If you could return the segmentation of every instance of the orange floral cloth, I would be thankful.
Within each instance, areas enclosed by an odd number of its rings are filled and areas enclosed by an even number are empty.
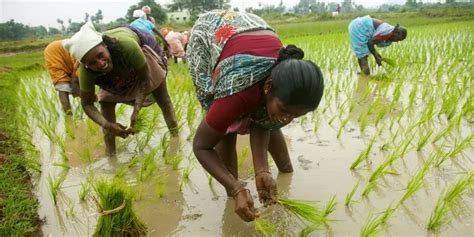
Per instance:
[[[57,40],[52,42],[45,48],[44,53],[44,57],[47,68],[52,80],[54,85],[65,83],[69,83],[73,74],[74,69],[74,77],[78,77],[78,73],[77,66],[75,68],[76,61],[70,54],[62,45],[62,40]]]

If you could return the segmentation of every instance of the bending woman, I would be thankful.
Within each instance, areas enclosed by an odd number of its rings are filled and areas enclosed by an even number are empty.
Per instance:
[[[166,61],[162,56],[162,51],[158,44],[149,34],[133,28],[119,28],[107,31],[102,34],[96,31],[92,23],[88,22],[70,39],[64,41],[64,45],[80,63],[80,95],[82,107],[87,115],[103,128],[107,155],[112,155],[116,152],[115,137],[119,136],[123,138],[134,132],[133,127],[138,113],[144,101],[145,96],[151,93],[161,109],[168,128],[173,134],[176,130],[177,126],[174,109],[167,90],[165,78],[167,70]],[[131,118],[130,130],[116,122],[115,109],[116,103],[131,103],[135,105]],[[95,84],[101,88],[98,97],[102,113],[94,106],[95,92]]]
[[[78,68],[78,63],[67,51],[62,44],[62,40],[57,40],[52,42],[45,48],[44,53],[44,57],[48,72],[52,80],[54,87],[58,92],[58,94],[62,107],[64,111],[67,115],[72,115],[72,112],[69,98],[69,94],[72,94],[76,98],[79,94],[79,87],[77,70]]]
[[[321,99],[324,87],[322,75],[319,67],[310,61],[302,60],[305,52],[292,45],[285,48],[273,30],[260,18],[252,14],[229,11],[214,11],[203,15],[197,20],[192,30],[186,54],[190,71],[200,103],[208,113],[197,129],[193,144],[193,151],[200,163],[212,176],[224,186],[229,196],[235,199],[235,211],[245,221],[255,220],[252,198],[249,191],[238,181],[236,143],[236,133],[250,133],[250,141],[255,173],[256,185],[260,202],[268,205],[276,202],[276,184],[269,171],[267,156],[267,150],[271,154],[280,172],[293,172],[287,147],[280,128],[288,124],[295,118],[303,115],[317,108]]]
[[[352,50],[358,59],[358,63],[362,72],[367,75],[369,75],[370,71],[368,63],[368,56],[370,52],[373,55],[378,65],[382,65],[382,57],[375,49],[375,44],[379,47],[388,47],[394,42],[402,41],[406,38],[407,32],[405,28],[401,27],[397,24],[395,27],[383,22],[383,21],[367,16],[362,17],[358,17],[349,24],[349,31]]]

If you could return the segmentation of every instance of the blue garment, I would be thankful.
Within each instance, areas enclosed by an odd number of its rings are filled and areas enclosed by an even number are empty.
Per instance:
[[[394,27],[386,23],[380,24],[375,30],[373,23],[373,19],[369,16],[365,16],[363,17],[359,17],[352,21],[349,25],[349,30],[351,45],[353,51],[357,58],[362,58],[370,54],[370,52],[367,44],[370,39],[380,36],[385,36],[393,32]],[[377,44],[378,47],[386,47],[392,44],[391,42],[386,40],[378,43]]]
[[[153,30],[155,26],[154,25],[153,23],[147,20],[142,18],[139,18],[135,20],[129,25],[131,26],[138,29],[143,30],[149,33],[154,34]]]

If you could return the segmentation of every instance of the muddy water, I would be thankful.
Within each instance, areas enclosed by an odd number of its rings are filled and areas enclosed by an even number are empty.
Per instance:
[[[365,130],[360,130],[359,113],[376,102],[380,107],[391,103],[382,96],[383,85],[376,81],[359,80],[356,76],[345,73],[341,78],[347,78],[350,87],[355,89],[353,94],[334,99],[329,102],[323,101],[316,114],[309,114],[303,119],[297,119],[283,129],[289,148],[294,169],[293,174],[279,174],[275,166],[271,164],[271,171],[277,182],[280,196],[295,199],[316,200],[321,208],[332,195],[336,195],[338,204],[335,212],[330,215],[331,222],[312,234],[316,236],[356,236],[371,215],[377,215],[391,205],[395,205],[403,195],[409,178],[422,166],[429,156],[439,145],[429,143],[422,151],[416,152],[413,144],[405,156],[392,164],[389,173],[378,180],[376,188],[366,197],[360,196],[371,174],[401,140],[398,136],[396,141],[390,140],[399,126],[408,126],[409,122],[404,119],[391,130],[387,128],[390,120],[403,112],[396,109],[386,115],[379,126],[374,126],[374,118],[369,118]],[[137,196],[134,207],[138,215],[149,228],[149,236],[255,236],[254,223],[244,223],[234,212],[233,201],[227,198],[225,191],[215,180],[209,181],[208,176],[191,153],[191,143],[188,138],[190,131],[187,125],[182,127],[179,137],[170,139],[165,158],[160,150],[155,158],[157,166],[155,173],[141,182],[136,182],[139,166],[128,169],[124,177],[133,188]],[[103,177],[111,178],[135,156],[148,154],[151,149],[158,147],[167,130],[159,114],[155,131],[146,148],[142,152],[137,149],[137,136],[118,140],[118,156],[114,159],[105,157],[101,129],[82,118],[66,122],[61,115],[55,132],[62,135],[65,142],[65,150],[68,161],[62,162],[57,143],[49,141],[39,129],[33,129],[33,143],[39,148],[42,164],[42,174],[36,179],[37,194],[41,204],[40,215],[48,221],[43,227],[45,236],[91,236],[94,230],[98,216],[94,203],[89,198],[95,194],[91,191],[84,202],[78,199],[82,184]],[[445,162],[438,168],[431,168],[424,180],[424,186],[397,209],[381,232],[382,236],[471,236],[474,231],[474,193],[471,189],[463,195],[459,205],[450,216],[454,216],[452,222],[438,234],[426,232],[426,224],[442,191],[459,179],[461,173],[474,169],[474,151],[471,145],[460,155]],[[247,135],[238,139],[238,153],[246,155],[239,171],[240,177],[251,191],[256,205],[262,213],[277,221],[283,221],[286,235],[297,235],[302,228],[282,214],[280,207],[263,208],[258,202],[253,175]],[[329,124],[338,110],[336,104],[347,100],[356,101],[352,112],[348,114],[350,120],[338,140],[337,134],[342,119],[338,118]],[[350,170],[351,165],[373,136],[378,133],[377,139],[368,161],[361,164],[361,168]],[[47,177],[57,180],[62,173],[66,175],[57,198],[57,203],[53,204]],[[460,131],[455,131],[449,136],[465,138],[472,133],[472,125],[463,120]],[[360,184],[350,208],[344,206],[344,199],[359,179]],[[174,101],[179,105],[194,98],[192,93],[179,100],[177,87],[170,83]],[[184,158],[176,171],[165,160],[176,155]],[[438,131],[445,126],[446,122],[435,120],[431,126]],[[129,108],[118,118],[124,124],[128,124]],[[184,169],[194,167],[188,179],[183,178]],[[163,197],[159,195],[158,187],[160,182],[164,184]],[[186,119],[186,109],[181,109],[181,122]],[[66,163],[70,167],[67,171],[56,163]],[[50,88],[49,80],[39,85]],[[381,146],[388,147],[389,151],[383,151]],[[59,113],[59,107],[50,113]],[[159,111],[156,106],[150,111]],[[68,130],[64,124],[72,125]],[[367,94],[367,87],[373,91]],[[32,115],[32,124],[36,124]]]
[[[366,198],[360,196],[364,181],[355,196],[356,203],[349,208],[343,207],[344,198],[358,179],[370,176],[369,171],[375,164],[356,171],[348,170],[354,158],[365,146],[369,136],[360,133],[355,125],[348,125],[349,132],[344,133],[339,142],[336,138],[337,129],[321,124],[316,137],[313,133],[311,124],[300,125],[297,120],[284,129],[295,170],[293,174],[279,174],[273,165],[272,172],[277,181],[280,195],[285,197],[321,201],[320,207],[333,195],[337,195],[338,205],[336,211],[330,218],[336,220],[313,234],[317,236],[355,236],[366,221],[369,214],[376,214],[401,198],[408,179],[422,163],[429,152],[416,153],[411,151],[394,169],[401,175],[394,176],[386,175],[377,189]],[[175,171],[163,164],[161,156],[156,158],[159,165],[158,172],[167,174],[164,196],[160,198],[152,181],[148,181],[135,187],[140,197],[134,204],[139,217],[149,226],[150,236],[254,236],[254,223],[243,223],[233,211],[233,201],[228,199],[223,188],[214,180],[211,186],[204,171],[194,159],[184,160],[180,166],[181,170]],[[122,150],[115,161],[103,156],[103,148],[100,132],[92,136],[84,137],[80,132],[86,130],[78,126],[75,140],[71,139],[67,144],[71,152],[84,148],[84,141],[91,145],[88,149],[92,151],[93,162],[89,165],[73,155],[70,161],[71,168],[63,185],[58,200],[58,204],[54,206],[49,195],[46,175],[58,168],[51,165],[55,155],[48,142],[37,142],[43,155],[43,173],[38,185],[41,204],[40,215],[48,220],[42,231],[48,236],[89,236],[93,233],[97,216],[95,208],[89,198],[87,202],[78,202],[78,193],[88,174],[93,173],[96,177],[103,176],[111,177],[120,166],[127,163],[132,156],[131,152]],[[456,174],[460,170],[447,164],[438,174],[432,172],[426,179],[425,186],[395,212],[394,216],[389,220],[389,226],[381,234],[388,236],[417,236],[428,235],[424,227],[435,205],[436,198],[447,183],[453,183]],[[473,229],[473,218],[460,218],[454,220],[446,230],[442,232],[442,236],[469,236]],[[182,169],[190,164],[196,166],[190,175],[190,179],[179,192]],[[465,212],[472,212],[474,207],[472,192],[462,198]],[[246,181],[258,206],[253,178],[247,176]],[[461,158],[458,165],[468,170],[473,169],[472,162]],[[243,136],[239,141],[240,150],[248,148],[248,137]],[[188,152],[191,144],[181,136],[182,149]],[[374,163],[382,161],[381,153],[376,148],[373,157]],[[132,171],[126,178],[136,184],[134,175]],[[466,156],[472,158],[473,150],[468,150]],[[289,228],[297,234],[298,230],[296,225]],[[250,157],[246,164],[250,168]]]

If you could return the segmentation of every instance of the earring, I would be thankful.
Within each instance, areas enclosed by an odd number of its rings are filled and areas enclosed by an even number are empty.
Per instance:
[[[268,89],[265,89],[264,92],[266,96],[268,93]]]

